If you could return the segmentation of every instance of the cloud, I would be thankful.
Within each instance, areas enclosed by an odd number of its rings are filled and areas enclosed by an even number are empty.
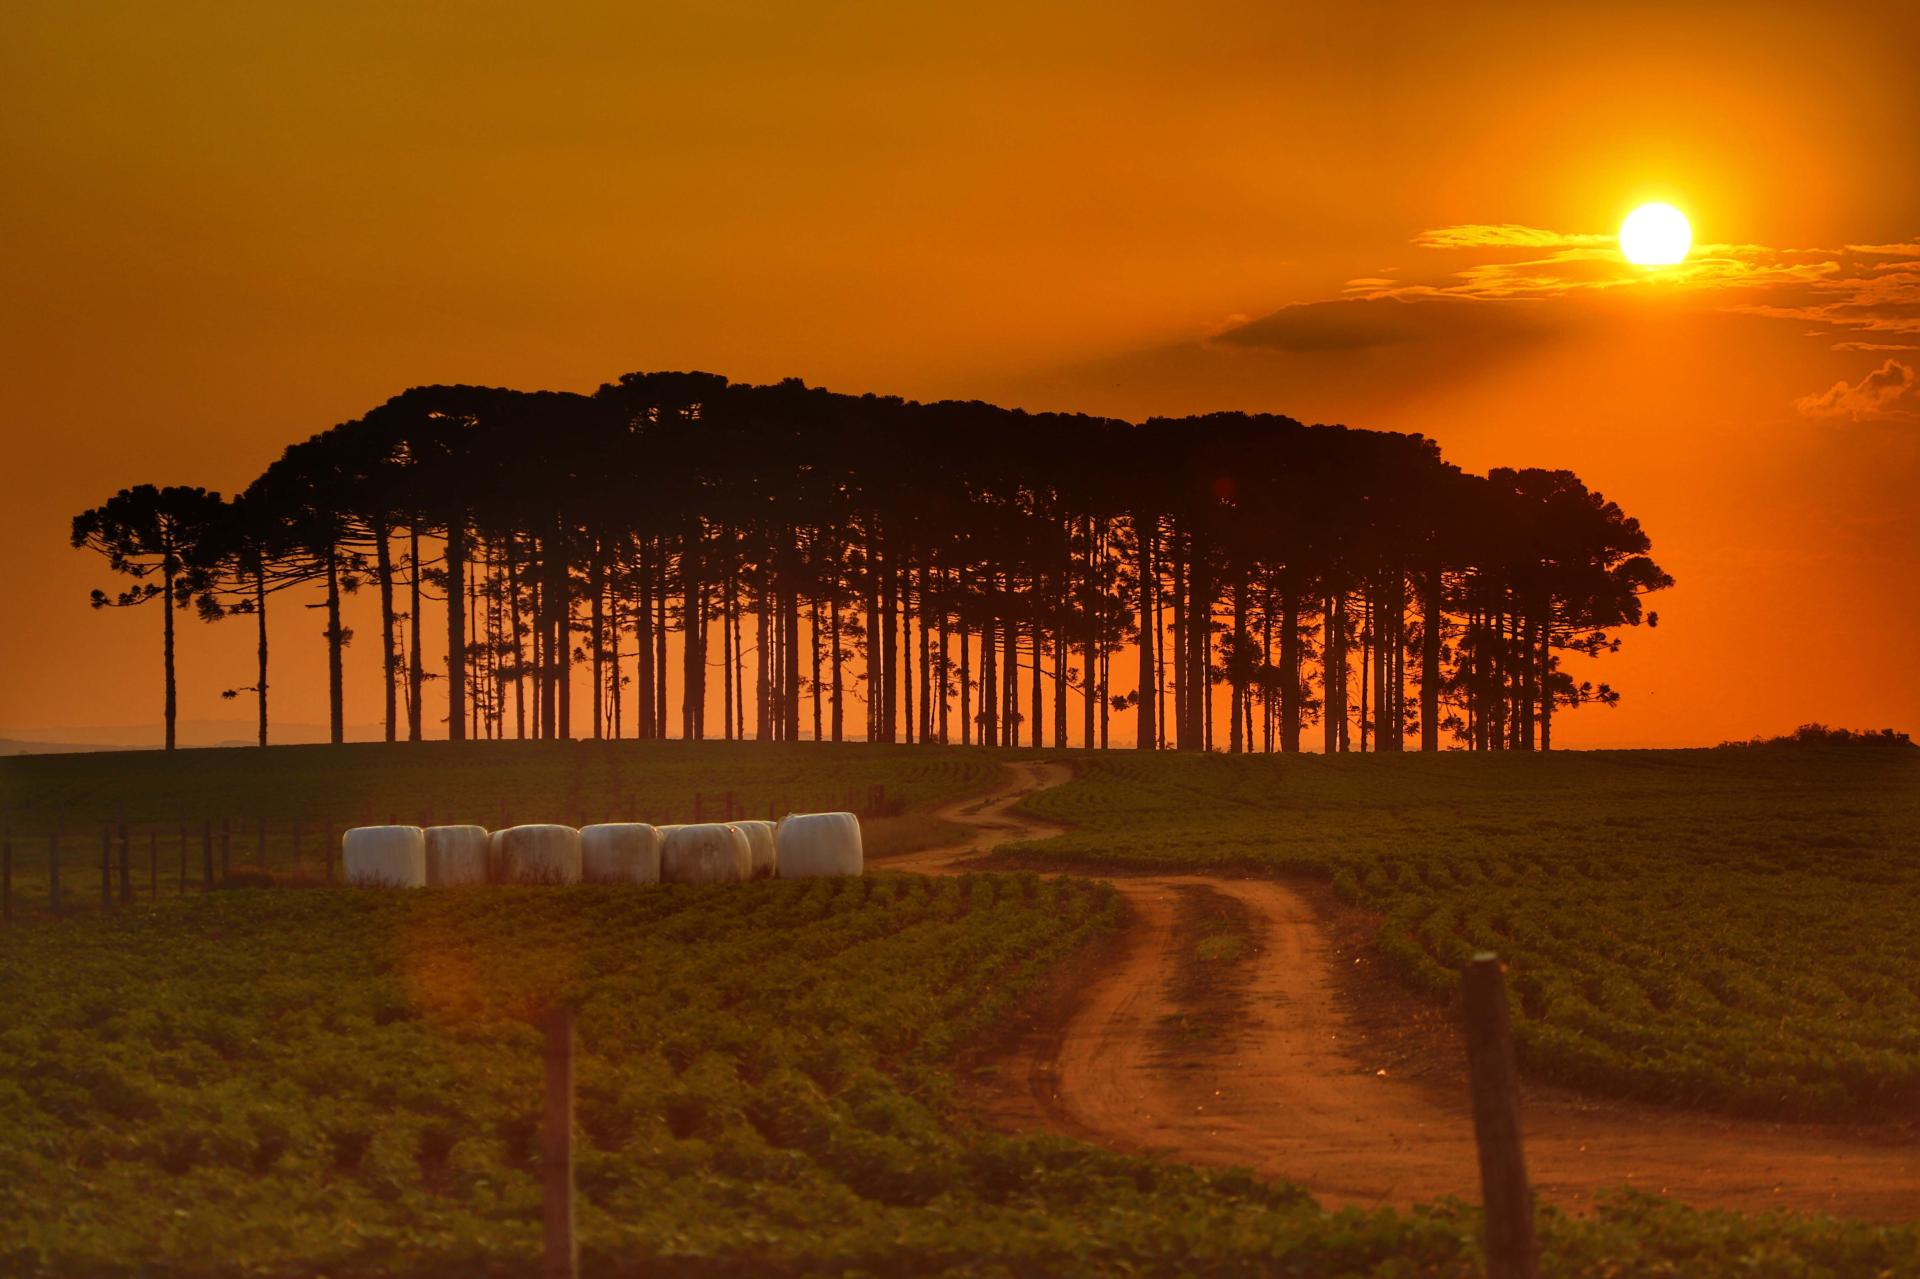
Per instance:
[[[1300,353],[1358,351],[1439,340],[1454,344],[1496,339],[1507,341],[1542,336],[1558,326],[1535,308],[1496,306],[1474,298],[1416,293],[1399,293],[1298,304],[1228,328],[1211,339],[1217,344]]]
[[[1905,406],[1908,402],[1920,403],[1920,397],[1915,394],[1920,378],[1911,365],[1889,356],[1880,367],[1854,382],[1839,380],[1824,392],[1799,398],[1795,406],[1801,414],[1812,417],[1835,418],[1844,417],[1857,421],[1911,419],[1920,418],[1920,412]]]
[[[1567,233],[1510,223],[1506,224],[1463,224],[1423,231],[1412,242],[1421,247],[1444,249],[1499,247],[1551,248],[1556,249],[1594,247],[1612,245],[1614,236],[1591,233]]]

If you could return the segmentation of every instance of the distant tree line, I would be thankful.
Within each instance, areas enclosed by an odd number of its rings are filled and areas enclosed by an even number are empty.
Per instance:
[[[1786,735],[1758,736],[1745,740],[1721,742],[1717,749],[1728,750],[1768,747],[1796,747],[1851,746],[1911,748],[1913,744],[1909,734],[1888,728],[1877,730],[1851,730],[1814,722],[1802,725]]]
[[[386,738],[421,740],[425,684],[444,681],[448,738],[661,736],[1103,746],[1121,716],[1141,748],[1297,751],[1312,732],[1323,750],[1550,749],[1556,711],[1619,696],[1563,669],[1563,656],[1615,651],[1620,628],[1658,621],[1641,599],[1670,584],[1638,523],[1566,470],[1461,471],[1428,438],[1235,413],[1141,422],[830,393],[796,381],[753,387],[703,373],[637,373],[585,395],[458,386],[419,387],[287,450],[235,498],[189,487],[130,487],[73,519],[72,544],[100,551],[131,585],[92,596],[96,607],[162,605],[168,748],[175,744],[174,614],[253,619],[258,641],[252,684],[261,744],[269,738],[269,612],[296,587],[324,613],[332,740],[343,740],[347,594],[375,590]],[[591,672],[589,704],[575,705],[575,671]]]

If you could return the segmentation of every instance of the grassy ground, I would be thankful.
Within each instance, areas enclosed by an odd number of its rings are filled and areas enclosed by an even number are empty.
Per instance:
[[[1026,855],[1089,866],[1206,867],[1312,874],[1385,917],[1378,944],[1408,982],[1442,1000],[1452,995],[1459,965],[1478,949],[1496,950],[1512,964],[1517,1032],[1526,1065],[1546,1076],[1597,1089],[1759,1113],[1797,1115],[1914,1114],[1920,1104],[1920,751],[1832,748],[1576,754],[1304,757],[1082,756],[1078,780],[1030,800],[1034,813],[1073,825],[1067,836],[1025,847]]]
[[[14,849],[16,910],[24,916],[45,912],[49,902],[49,852],[58,831],[63,909],[99,906],[103,836],[110,841],[111,879],[118,881],[120,824],[127,826],[130,888],[139,897],[199,886],[208,856],[217,867],[321,874],[328,832],[374,822],[462,822],[494,827],[512,822],[642,820],[660,823],[852,808],[862,813],[869,851],[878,854],[935,843],[944,832],[925,812],[941,801],[988,788],[999,778],[996,762],[982,752],[910,751],[859,744],[844,745],[619,741],[375,744],[0,757],[0,823],[9,828]]]
[[[0,1273],[27,1275],[534,1275],[539,1247],[539,1038],[523,1019],[547,999],[566,998],[579,1008],[580,1229],[586,1275],[857,1275],[1476,1276],[1474,1213],[1456,1204],[1410,1214],[1325,1214],[1289,1187],[1116,1155],[1057,1138],[1012,1138],[970,1130],[951,1107],[954,1058],[1050,965],[1112,924],[1116,899],[1099,884],[1005,874],[938,880],[878,874],[864,879],[689,888],[488,888],[426,891],[248,889],[192,896],[0,934],[0,986],[10,997],[0,1036]],[[1642,1200],[1622,1200],[1595,1219],[1543,1218],[1547,1276],[1895,1275],[1920,1268],[1920,1230],[1830,1221],[1700,1215]]]

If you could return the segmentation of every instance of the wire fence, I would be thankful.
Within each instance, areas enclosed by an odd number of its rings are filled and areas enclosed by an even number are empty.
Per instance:
[[[341,835],[351,826],[469,824],[499,829],[524,821],[559,820],[568,825],[651,820],[658,824],[774,820],[789,812],[850,811],[865,819],[899,815],[902,809],[882,784],[833,791],[798,793],[769,801],[764,813],[749,811],[735,791],[695,792],[678,812],[642,812],[635,796],[591,812],[575,801],[557,805],[563,812],[516,815],[503,803],[491,814],[389,810],[364,806],[353,821],[321,817],[273,821],[264,818],[206,817],[162,823],[113,822],[94,828],[16,835],[9,825],[0,830],[0,924],[63,917],[222,888],[319,885],[337,881]]]

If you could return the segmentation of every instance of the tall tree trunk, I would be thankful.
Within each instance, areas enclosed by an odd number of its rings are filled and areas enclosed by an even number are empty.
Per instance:
[[[1002,695],[997,673],[999,644],[995,618],[990,612],[983,620],[981,628],[979,691],[980,741],[983,746],[997,746],[1000,742],[1000,706]]]
[[[1233,653],[1237,665],[1229,683],[1233,689],[1233,722],[1227,731],[1227,751],[1233,755],[1244,755],[1248,744],[1240,729],[1240,722],[1246,718],[1246,679],[1242,674],[1246,665],[1246,648],[1250,642],[1246,633],[1246,568],[1235,565],[1233,572]]]
[[[653,590],[655,614],[654,631],[654,733],[657,738],[667,738],[669,719],[669,663],[668,570],[669,560],[664,539],[655,538]]]
[[[463,518],[455,518],[449,522],[445,545],[447,612],[447,646],[448,724],[449,740],[464,740],[466,715],[465,584],[467,537]]]
[[[1281,603],[1280,667],[1280,748],[1283,753],[1298,753],[1301,748],[1300,738],[1302,727],[1301,683],[1302,679],[1299,606],[1298,594],[1292,589],[1283,589]]]
[[[337,546],[330,542],[326,549],[327,563],[327,638],[328,642],[330,741],[337,745],[344,742],[344,705],[343,650],[346,639],[341,617],[339,564]],[[172,696],[171,631],[169,631],[169,702],[171,707]]]
[[[176,639],[174,613],[174,603],[176,570],[174,557],[169,553],[163,557],[162,571],[163,577],[162,609],[163,621],[163,684],[165,749],[172,752],[177,746]]]
[[[1042,661],[1045,648],[1043,619],[1040,604],[1043,594],[1038,573],[1030,584],[1030,629],[1032,656],[1032,667],[1030,677],[1030,695],[1032,724],[1031,743],[1036,749],[1044,747],[1043,686]]]
[[[763,562],[758,580],[758,599],[756,605],[756,740],[773,741],[773,714],[774,702],[771,684],[772,666],[771,620],[772,614],[770,572],[769,566]]]
[[[960,702],[961,738],[963,747],[972,745],[973,721],[972,698],[972,680],[970,666],[970,628],[963,614],[956,618],[958,630],[960,664],[959,692]]]
[[[253,568],[254,584],[254,610],[256,618],[256,647],[257,667],[256,674],[257,736],[258,746],[268,746],[268,670],[267,588],[265,584],[264,561],[256,558]]]
[[[605,630],[606,620],[604,604],[604,541],[596,535],[593,540],[588,567],[588,589],[590,597],[590,662],[593,685],[593,692],[590,703],[593,720],[592,740],[603,739],[605,672]]]
[[[1187,710],[1187,680],[1188,670],[1186,620],[1188,602],[1185,584],[1185,558],[1176,538],[1171,540],[1172,631],[1173,651],[1171,660],[1173,697],[1173,745],[1176,750],[1191,749],[1190,722]]]
[[[506,557],[508,581],[508,600],[513,658],[513,675],[516,728],[516,739],[525,740],[527,733],[526,681],[527,657],[525,649],[525,630],[522,606],[516,540],[509,534],[506,545]]]
[[[782,695],[782,739],[789,742],[799,740],[800,710],[799,613],[798,590],[790,579],[781,593],[783,622],[782,653],[783,658]]]
[[[935,717],[932,708],[931,648],[929,626],[929,616],[932,609],[933,593],[930,588],[928,559],[923,559],[918,568],[918,583],[919,591],[916,610],[919,623],[919,665],[920,697],[919,740],[924,744],[931,741]]]
[[[376,552],[376,574],[379,586],[381,620],[384,711],[384,740],[390,743],[397,740],[398,716],[399,657],[395,647],[397,620],[394,604],[393,569],[390,542],[391,530],[385,520],[377,520],[372,529]]]
[[[1133,519],[1136,536],[1139,601],[1138,690],[1139,698],[1136,717],[1136,750],[1153,750],[1157,743],[1156,707],[1157,695],[1156,641],[1157,621],[1157,602],[1154,588],[1157,572],[1154,554],[1157,521],[1151,516],[1136,512]]]
[[[1551,731],[1554,697],[1552,685],[1552,668],[1553,662],[1551,649],[1552,627],[1552,606],[1550,600],[1546,607],[1546,617],[1539,628],[1538,670],[1541,691],[1539,705],[1540,750],[1544,752],[1552,749]]]
[[[422,600],[419,555],[419,531],[416,523],[410,523],[408,536],[409,596],[408,719],[408,741],[417,742],[423,740],[423,690],[425,677],[422,644]]]
[[[844,741],[843,684],[843,653],[841,619],[841,581],[836,547],[836,564],[831,577],[829,599],[829,628],[831,695],[830,712],[832,740],[837,743]]]
[[[935,568],[935,595],[937,599],[938,636],[937,641],[938,676],[937,681],[939,696],[935,729],[939,743],[945,745],[950,743],[949,728],[949,705],[951,694],[949,638],[952,618],[948,604],[947,580],[944,568]]]
[[[1070,552],[1062,555],[1052,595],[1053,605],[1053,708],[1053,744],[1056,749],[1065,750],[1068,746],[1069,702],[1067,676],[1071,659],[1071,600],[1072,564]]]
[[[821,674],[821,622],[819,593],[816,585],[808,596],[809,618],[809,632],[811,659],[810,681],[812,720],[812,740],[816,742],[822,741],[823,729]]]

